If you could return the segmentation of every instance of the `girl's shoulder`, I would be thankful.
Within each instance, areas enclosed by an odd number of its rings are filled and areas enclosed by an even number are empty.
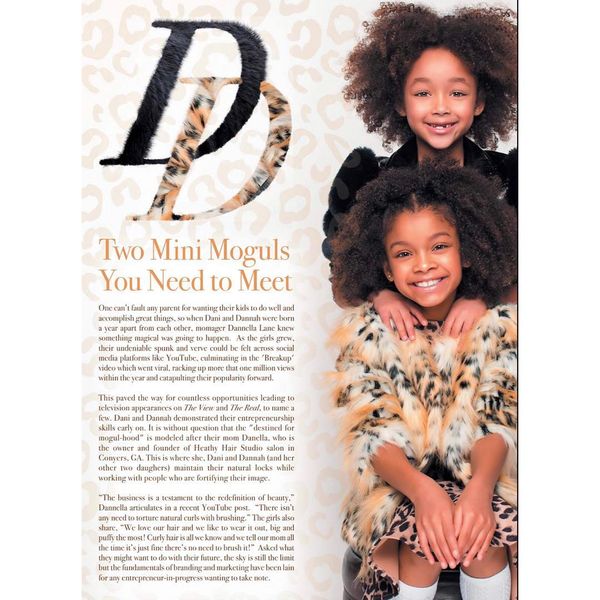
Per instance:
[[[381,336],[385,334],[386,329],[378,314],[375,310],[371,302],[366,302],[356,307],[345,309],[341,320],[331,336],[331,340],[336,346],[343,347],[353,343],[361,339],[368,341],[377,341]]]
[[[477,326],[488,326],[496,323],[505,324],[508,322],[517,324],[517,304],[500,304],[496,306],[488,309],[477,324]]]
[[[485,176],[489,178],[496,177],[500,179],[504,188],[507,202],[512,206],[516,208],[518,204],[518,153],[517,148],[513,148],[507,153],[491,150],[484,150],[472,141],[465,137],[464,145],[465,151],[465,165],[472,167]]]
[[[408,140],[398,149],[394,152],[386,159],[381,161],[382,167],[387,168],[417,167],[418,162],[418,158],[416,138],[413,137]]]
[[[482,151],[485,156],[494,168],[495,173],[500,177],[503,182],[508,183],[513,179],[516,179],[518,172],[518,149],[515,147],[507,153],[491,150],[486,150]]]
[[[389,352],[393,352],[398,341],[392,333],[388,330],[370,302],[367,302],[357,307],[345,310],[342,318],[330,337],[330,343],[334,346],[344,355],[360,356],[362,360],[372,364],[380,362],[382,357]]]
[[[473,167],[480,171],[485,175],[498,176],[503,180],[511,175],[511,170],[516,166],[517,158],[517,147],[513,148],[507,153],[494,150],[486,150],[482,148],[465,136],[464,141],[465,165]]]
[[[489,309],[474,326],[470,333],[471,341],[477,342],[481,341],[486,345],[494,342],[505,345],[515,346],[517,342],[517,304],[502,304]]]

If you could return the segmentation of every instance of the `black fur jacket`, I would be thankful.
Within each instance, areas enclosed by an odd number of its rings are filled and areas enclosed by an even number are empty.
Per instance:
[[[323,254],[330,260],[331,254],[330,241],[337,231],[340,220],[353,204],[359,189],[377,176],[381,169],[417,166],[417,148],[416,139],[412,138],[389,157],[376,157],[373,151],[367,148],[356,148],[347,157],[336,175],[329,193],[329,207],[324,217],[323,227],[326,237],[322,246]],[[517,150],[513,149],[507,154],[482,149],[468,138],[464,138],[465,165],[474,168],[486,177],[498,177],[501,181],[509,204],[517,208],[518,191],[517,184]]]

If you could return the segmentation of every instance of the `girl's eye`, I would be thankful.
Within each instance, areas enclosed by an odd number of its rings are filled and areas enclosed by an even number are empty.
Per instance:
[[[419,91],[414,94],[417,97],[426,97],[429,93],[430,92],[426,91],[422,90],[424,91]]]
[[[456,90],[452,92],[451,95],[455,97],[462,97],[467,96],[467,93],[462,91]]]
[[[404,258],[409,256],[411,254],[407,251],[401,251],[396,253],[396,258]]]
[[[435,245],[433,249],[436,250],[442,250],[447,248],[450,246],[447,244],[442,243]]]

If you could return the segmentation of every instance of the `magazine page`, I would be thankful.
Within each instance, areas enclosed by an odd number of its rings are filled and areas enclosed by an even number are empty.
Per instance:
[[[330,261],[322,225],[335,175],[353,148],[370,147],[374,157],[387,157],[399,147],[365,124],[352,102],[344,98],[344,65],[380,3],[267,0],[90,2],[82,4],[83,155],[82,230],[83,364],[82,417],[83,459],[83,592],[85,598],[206,600],[215,598],[332,599],[349,593],[343,577],[349,546],[342,538],[342,503],[354,484],[345,469],[339,419],[332,394],[339,347],[330,340],[345,313],[333,300]],[[442,14],[455,10],[454,1],[426,1],[423,5]],[[501,139],[496,151],[505,153],[517,145],[514,130]],[[428,126],[439,131],[455,125],[441,121]]]

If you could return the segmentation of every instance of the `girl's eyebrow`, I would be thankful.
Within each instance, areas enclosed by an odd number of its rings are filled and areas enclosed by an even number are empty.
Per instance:
[[[430,241],[438,237],[446,236],[447,237],[451,237],[450,233],[445,231],[441,231],[434,234],[430,236],[428,241]],[[412,245],[408,242],[401,240],[397,240],[390,244],[390,248],[394,247],[396,245],[402,245],[408,246]]]
[[[422,82],[425,83],[429,83],[432,81],[428,78],[424,77],[417,77],[412,79],[410,83],[418,83]],[[468,81],[463,77],[453,77],[448,80],[449,82],[456,83],[463,83],[468,84]]]

